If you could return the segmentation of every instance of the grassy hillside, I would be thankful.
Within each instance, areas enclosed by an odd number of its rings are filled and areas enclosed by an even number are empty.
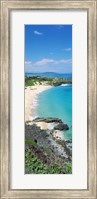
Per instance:
[[[50,78],[35,76],[31,76],[33,77],[25,77],[25,87],[29,86],[33,86],[38,84],[39,85],[47,85],[56,86],[60,86],[62,84],[68,84],[66,83],[71,84],[72,84],[72,81],[70,80],[66,80],[62,78]]]

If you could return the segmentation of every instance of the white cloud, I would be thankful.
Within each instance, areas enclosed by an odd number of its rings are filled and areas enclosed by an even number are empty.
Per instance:
[[[25,61],[25,64],[30,65],[28,64],[32,64],[32,62],[30,61]]]
[[[67,69],[69,68],[67,67],[71,65],[72,61],[72,59],[62,59],[58,60],[46,58],[44,58],[40,60],[35,62],[27,61],[25,61],[25,72],[42,72],[46,71],[47,72],[52,72],[50,71],[55,72],[61,72],[59,73],[65,72],[69,72],[67,71],[69,70],[70,73],[71,69],[70,66],[69,69]]]
[[[62,50],[64,51],[71,51],[71,48],[66,48],[64,49]]]
[[[46,58],[44,58],[40,60],[33,63],[30,61],[25,61],[25,67],[29,67],[38,66],[36,67],[41,66],[45,66],[49,64],[57,65],[60,64],[71,64],[72,62],[72,60],[70,59],[63,59],[57,60]]]
[[[43,33],[36,30],[35,29],[34,34],[39,35],[43,35]]]
[[[37,66],[45,65],[49,63],[56,63],[56,60],[51,59],[47,59],[45,58],[41,60],[40,60],[33,64]]]
[[[72,63],[72,60],[70,59],[63,59],[58,61],[60,62],[58,63],[65,63],[63,64]]]
[[[31,72],[32,70],[32,62],[30,61],[25,61],[25,72]]]
[[[48,63],[57,64],[63,63],[64,64],[70,63],[73,61],[70,59],[65,59],[57,60],[44,58],[44,59],[38,61],[34,63],[33,64],[33,65],[38,66],[47,65]]]

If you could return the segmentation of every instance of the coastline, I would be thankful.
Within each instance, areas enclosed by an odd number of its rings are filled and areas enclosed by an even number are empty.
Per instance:
[[[54,86],[46,85],[37,85],[33,86],[29,86],[25,88],[25,122],[30,121],[35,118],[36,114],[36,109],[37,105],[38,95],[42,92],[53,87]]]
[[[26,80],[25,89],[25,173],[28,174],[34,173],[35,174],[41,173],[46,174],[51,174],[55,173],[60,174],[67,174],[72,173],[72,142],[64,139],[64,131],[65,131],[69,130],[69,126],[65,123],[56,115],[56,117],[47,117],[41,116],[40,118],[37,114],[37,110],[39,101],[39,94],[47,90],[57,86],[66,86],[69,84],[64,84],[58,85],[61,83],[57,83],[56,85],[51,84],[47,81],[45,79],[45,82],[38,78],[38,80],[32,79],[30,79],[30,78]],[[54,90],[56,91],[56,87]],[[44,108],[44,103],[43,106]]]

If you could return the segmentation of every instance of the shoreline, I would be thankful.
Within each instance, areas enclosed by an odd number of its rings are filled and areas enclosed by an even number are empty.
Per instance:
[[[37,122],[33,120],[39,117],[37,114],[37,107],[39,102],[38,101],[38,95],[43,92],[49,89],[55,87],[51,85],[47,85],[43,83],[41,85],[39,84],[31,86],[29,86],[25,87],[25,123],[30,122],[31,122],[31,125],[35,125],[34,124],[42,130],[50,130],[52,131],[54,127],[54,125],[55,124],[51,123],[50,124],[44,121],[38,122]],[[64,140],[63,132],[59,131],[61,130],[56,130],[58,131],[54,132],[54,135],[52,136],[56,137],[54,138],[60,140]],[[69,84],[63,84],[60,86],[66,86]]]
[[[26,174],[30,174],[34,173],[35,174],[42,173],[47,174],[47,173],[51,174],[55,173],[60,174],[71,174],[72,172],[72,143],[70,140],[69,142],[65,140],[64,135],[64,131],[68,130],[69,129],[68,125],[63,123],[61,119],[52,117],[42,117],[38,117],[37,112],[37,107],[39,102],[38,100],[39,94],[49,89],[53,88],[53,86],[49,85],[43,85],[45,84],[39,85],[37,83],[37,85],[25,87],[25,172]],[[38,169],[36,168],[36,164],[38,165]],[[34,166],[32,168],[32,161]]]
[[[54,86],[46,85],[37,85],[33,86],[29,86],[25,88],[25,122],[30,121],[36,117],[37,116],[36,114],[36,110],[38,99],[38,95],[42,92],[47,90],[53,87]]]

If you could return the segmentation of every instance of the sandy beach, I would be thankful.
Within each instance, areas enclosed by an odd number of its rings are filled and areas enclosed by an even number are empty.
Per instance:
[[[31,120],[37,116],[36,113],[37,102],[38,98],[38,94],[48,89],[52,88],[52,86],[48,85],[37,85],[33,86],[29,86],[25,88],[25,122]]]

